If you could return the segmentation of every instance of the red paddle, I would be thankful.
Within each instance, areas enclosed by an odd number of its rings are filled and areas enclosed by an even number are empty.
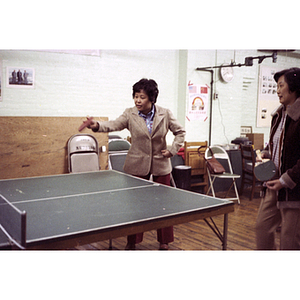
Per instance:
[[[89,117],[88,119],[87,117],[87,120],[83,122],[83,124],[77,129],[80,131],[81,131],[85,128],[91,125],[92,123],[93,117]]]

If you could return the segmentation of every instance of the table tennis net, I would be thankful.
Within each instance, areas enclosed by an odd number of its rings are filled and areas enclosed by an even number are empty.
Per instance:
[[[26,212],[21,211],[4,197],[0,194],[0,228],[10,241],[20,248],[24,248],[26,244]]]

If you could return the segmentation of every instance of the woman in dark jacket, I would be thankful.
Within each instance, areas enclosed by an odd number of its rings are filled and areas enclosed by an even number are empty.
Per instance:
[[[270,250],[275,249],[275,232],[279,225],[281,225],[280,250],[300,249],[300,68],[292,68],[275,73],[274,78],[277,83],[277,93],[281,104],[273,116],[271,126],[269,145],[262,153],[262,158],[269,158],[273,160],[277,168],[276,176],[273,180],[266,182],[266,192],[259,209],[256,227],[257,248],[260,250]]]

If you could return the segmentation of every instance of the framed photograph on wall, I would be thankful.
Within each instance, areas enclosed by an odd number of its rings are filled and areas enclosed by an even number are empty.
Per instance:
[[[35,73],[33,68],[15,67],[7,67],[7,76],[6,87],[13,88],[34,88],[35,82]]]

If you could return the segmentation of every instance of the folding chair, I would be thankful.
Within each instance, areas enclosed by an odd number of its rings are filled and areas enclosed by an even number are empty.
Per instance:
[[[228,154],[225,149],[219,146],[210,146],[212,147],[206,149],[205,154],[205,158],[209,160],[212,156],[211,150],[212,151],[214,156],[216,159],[221,160],[227,164],[229,171],[222,174],[211,174],[208,168],[207,169],[208,176],[210,185],[206,194],[208,194],[211,189],[213,197],[215,197],[215,194],[214,183],[217,178],[222,179],[229,179],[233,180],[225,196],[226,200],[237,200],[240,205],[240,201],[238,192],[236,184],[236,179],[240,178],[240,175],[236,174],[233,173],[231,163]],[[228,195],[233,186],[236,197],[232,198],[227,198]]]
[[[99,158],[99,151],[98,142],[96,138],[92,135],[88,134],[76,134],[71,137],[68,141],[68,164],[69,172],[75,173],[78,172],[82,172],[95,171],[100,169]]]
[[[256,160],[256,156],[253,149],[252,145],[245,145],[241,144],[240,146],[241,150],[242,164],[242,180],[241,189],[240,191],[241,195],[244,193],[245,185],[249,185],[251,188],[251,192],[249,198],[250,202],[253,198],[256,187],[259,187],[260,192],[262,189],[262,183],[257,180],[254,173],[254,168],[257,164]]]
[[[95,171],[100,169],[99,160],[99,151],[98,142],[94,136],[87,134],[76,134],[69,139],[68,144],[68,158],[69,172],[82,172]],[[110,238],[109,243],[109,249],[112,249],[112,241]]]
[[[184,147],[185,165],[191,167],[191,186],[192,190],[196,190],[200,188],[204,194],[207,192],[208,186],[208,178],[205,161],[202,155],[199,155],[198,150],[200,146],[201,148],[200,152],[204,154],[208,144],[207,141],[197,142],[190,142],[184,141]]]
[[[108,145],[108,165],[109,169],[116,170],[123,172],[124,172],[123,168],[126,157],[131,145],[127,140],[119,139],[110,139]]]
[[[111,170],[116,170],[122,172],[124,172],[123,168],[128,151],[130,148],[131,144],[126,140],[121,139],[117,136],[111,136],[110,138],[109,136],[108,147],[108,168]],[[112,249],[112,241],[110,238],[109,243],[109,249]]]

